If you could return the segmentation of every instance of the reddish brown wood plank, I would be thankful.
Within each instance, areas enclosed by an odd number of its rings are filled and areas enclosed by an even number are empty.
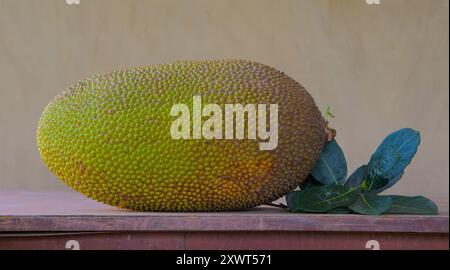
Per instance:
[[[246,211],[232,212],[198,213],[157,213],[128,211],[102,205],[86,198],[76,192],[0,192],[0,232],[24,232],[53,231],[57,232],[76,231],[154,231],[174,232],[181,231],[187,232],[206,231],[299,231],[320,232],[324,231],[349,232],[394,232],[417,233],[448,233],[449,229],[448,215],[443,212],[438,216],[379,216],[308,214],[293,214],[281,209],[269,207],[260,207]],[[448,203],[447,206],[441,207],[441,210],[448,209]]]
[[[135,234],[131,232],[129,233],[101,233],[65,234],[61,235],[55,234],[35,236],[29,236],[25,235],[19,236],[0,236],[0,250],[18,250],[22,249],[41,250],[60,250],[69,249],[96,250],[177,250],[184,249],[184,233],[149,233]]]
[[[219,217],[209,216],[184,215],[163,217],[159,216],[75,216],[8,216],[0,218],[0,232],[64,231],[188,231],[332,231],[355,232],[409,232],[432,233],[448,233],[448,217],[413,217],[409,216],[391,217],[369,217],[353,215],[283,215],[278,217],[266,216],[262,213],[258,216],[223,216]]]
[[[353,249],[357,250],[366,249],[367,242],[373,240],[377,241],[380,249],[448,249],[448,234],[439,235],[392,233],[354,233],[332,232],[249,232],[240,234],[236,233],[223,233],[211,232],[209,233],[191,233],[186,235],[186,241],[185,245],[186,249],[215,249],[224,250],[228,249],[257,250],[271,249],[275,250],[280,249],[290,249],[299,250],[303,249],[314,250],[328,250]]]
[[[0,237],[0,249],[53,249],[60,250],[79,245],[79,249],[118,249],[151,250],[173,249],[180,250],[202,250],[207,249],[230,250],[266,250],[289,249],[298,250],[307,249],[324,250],[347,249],[367,249],[368,241],[374,241],[380,249],[435,249],[449,250],[448,234],[415,234],[393,233],[354,233],[332,232],[215,232],[189,233],[145,232],[138,233],[134,232],[124,232],[120,233],[96,233],[35,235],[31,236],[26,234]],[[72,240],[76,241],[74,245]]]

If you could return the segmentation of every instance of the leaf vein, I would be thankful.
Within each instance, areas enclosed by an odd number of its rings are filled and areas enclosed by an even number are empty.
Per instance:
[[[336,178],[328,164],[326,160],[322,157],[321,156],[321,160],[322,160],[329,171],[331,175],[332,176],[335,183],[338,184],[338,182]]]

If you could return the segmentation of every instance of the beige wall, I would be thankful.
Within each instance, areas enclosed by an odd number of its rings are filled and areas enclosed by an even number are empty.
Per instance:
[[[346,154],[351,170],[365,162],[383,137],[393,130],[406,126],[418,129],[422,132],[422,146],[403,179],[391,192],[449,197],[449,123],[448,0],[381,0],[381,5],[367,5],[364,0],[307,0],[301,1],[223,0],[207,1],[81,0],[80,6],[69,6],[62,0],[0,0],[0,189],[65,189],[41,163],[35,143],[35,128],[42,109],[54,95],[76,80],[91,74],[129,66],[153,64],[183,59],[245,58],[268,64],[282,70],[303,84],[312,94],[321,108],[331,105],[336,118],[332,124],[338,131],[338,139]]]

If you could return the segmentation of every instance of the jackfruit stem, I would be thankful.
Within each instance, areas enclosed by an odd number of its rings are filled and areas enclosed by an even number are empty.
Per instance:
[[[326,143],[327,143],[334,139],[337,133],[335,129],[329,127],[329,123],[328,121],[324,119],[324,124],[326,136]]]

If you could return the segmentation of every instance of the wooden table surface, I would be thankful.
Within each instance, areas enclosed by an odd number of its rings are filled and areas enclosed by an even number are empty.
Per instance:
[[[42,248],[49,249],[61,247],[61,243],[76,234],[78,239],[83,239],[83,248],[180,249],[242,249],[304,249],[366,248],[367,241],[375,238],[379,245],[390,249],[403,248],[410,249],[425,248],[448,249],[449,220],[448,215],[448,200],[434,200],[439,204],[440,215],[436,216],[389,215],[377,216],[312,214],[302,214],[290,213],[282,209],[270,207],[258,207],[247,211],[202,213],[171,213],[137,212],[110,207],[89,199],[75,192],[50,192],[0,191],[0,249]],[[135,241],[131,241],[132,235]]]

